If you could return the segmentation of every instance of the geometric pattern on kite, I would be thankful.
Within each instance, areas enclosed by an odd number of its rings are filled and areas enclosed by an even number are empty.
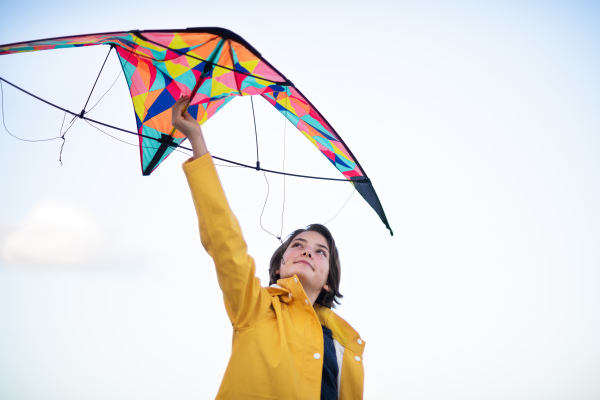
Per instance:
[[[388,229],[392,232],[379,200],[366,174],[341,138],[321,114],[295,86],[260,55],[253,47],[237,34],[222,28],[190,28],[183,30],[153,30],[91,34],[31,41],[0,46],[0,55],[32,51],[97,45],[108,45],[115,48],[128,84],[134,108],[139,138],[142,173],[148,175],[186,138],[172,127],[170,110],[175,102],[183,95],[191,96],[188,111],[201,125],[236,96],[260,95],[286,117],[355,187],[376,212]]]

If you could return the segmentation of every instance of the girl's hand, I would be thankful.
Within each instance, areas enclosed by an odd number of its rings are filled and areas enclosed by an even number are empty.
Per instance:
[[[190,100],[188,96],[183,96],[172,106],[172,126],[179,131],[191,141],[195,136],[202,135],[202,131],[200,126],[196,120],[189,114],[186,107]],[[184,112],[182,111],[186,108]]]
[[[192,147],[194,158],[198,158],[209,152],[208,151],[204,139],[201,127],[195,119],[191,116],[187,110],[183,111],[189,102],[189,97],[183,96],[172,106],[172,126],[187,137]]]

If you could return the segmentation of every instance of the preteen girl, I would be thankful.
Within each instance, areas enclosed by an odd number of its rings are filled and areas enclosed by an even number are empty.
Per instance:
[[[270,263],[270,287],[261,287],[259,279],[255,275],[255,261],[247,253],[247,248],[238,222],[230,209],[199,124],[186,110],[189,98],[183,97],[175,103],[172,112],[172,125],[187,137],[193,149],[193,158],[184,163],[183,168],[190,187],[199,222],[201,242],[214,261],[227,312],[233,328],[232,354],[216,399],[261,399],[286,400],[328,399],[362,399],[364,375],[362,359],[365,343],[351,326],[331,310],[339,297],[340,265],[337,248],[329,230],[322,225],[316,224],[294,231],[274,253]]]

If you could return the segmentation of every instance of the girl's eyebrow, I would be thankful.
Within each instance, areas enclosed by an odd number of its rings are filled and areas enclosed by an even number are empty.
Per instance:
[[[302,238],[295,238],[294,241],[301,241],[305,243],[307,243],[307,240],[306,240]],[[325,249],[328,251],[329,251],[328,247],[320,244],[318,243],[316,243],[316,245]]]

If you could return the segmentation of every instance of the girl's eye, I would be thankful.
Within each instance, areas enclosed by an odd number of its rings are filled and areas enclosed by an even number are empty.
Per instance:
[[[300,243],[296,242],[297,243],[293,243],[291,247],[296,247],[300,246]]]

